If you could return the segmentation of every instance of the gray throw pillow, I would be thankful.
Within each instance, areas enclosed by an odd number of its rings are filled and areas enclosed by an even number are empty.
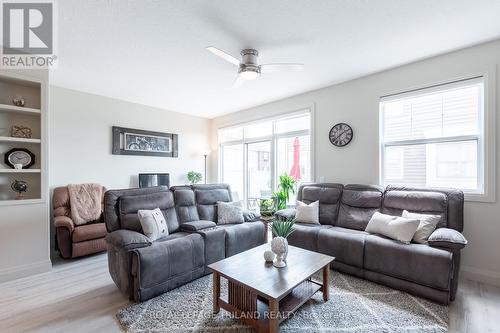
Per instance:
[[[152,241],[168,236],[168,229],[166,221],[163,214],[159,208],[152,210],[139,210],[137,214],[144,234],[146,236]]]
[[[217,209],[218,219],[217,224],[230,224],[243,223],[244,221],[243,211],[240,202],[217,202]]]
[[[453,250],[459,250],[465,247],[468,243],[465,237],[461,233],[456,230],[447,228],[439,228],[434,231],[431,235],[428,240],[429,245],[434,247],[438,247],[447,248]]]

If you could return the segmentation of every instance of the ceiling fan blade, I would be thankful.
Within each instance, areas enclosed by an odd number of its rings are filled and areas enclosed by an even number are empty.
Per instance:
[[[241,87],[244,82],[246,81],[243,76],[240,75],[239,74],[233,83],[233,88],[237,88]]]
[[[210,52],[235,65],[238,66],[240,65],[240,61],[235,57],[215,47],[211,46],[205,48],[207,50]]]
[[[265,64],[261,65],[261,73],[267,73],[281,71],[295,71],[302,70],[304,66],[304,64],[294,63],[274,63],[272,64]]]

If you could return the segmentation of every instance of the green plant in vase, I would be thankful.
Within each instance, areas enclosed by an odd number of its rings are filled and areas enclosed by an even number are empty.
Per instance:
[[[274,201],[273,199],[259,199],[259,203],[260,213],[262,216],[273,216],[274,212],[275,212]]]
[[[187,174],[188,181],[193,185],[200,182],[202,179],[202,174],[198,172],[193,171],[189,171]]]
[[[288,250],[288,243],[287,238],[294,230],[295,219],[283,219],[275,218],[272,223],[270,227],[273,235],[273,239],[271,242],[271,250],[276,254],[276,258],[273,263],[274,266],[278,268],[286,267],[286,261]]]
[[[277,210],[285,209],[290,197],[290,194],[295,194],[296,180],[292,177],[285,173],[279,177],[278,191],[273,193],[273,197],[276,201]]]

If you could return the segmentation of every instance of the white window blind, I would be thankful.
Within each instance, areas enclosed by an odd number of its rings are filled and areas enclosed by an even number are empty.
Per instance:
[[[381,182],[386,185],[395,184],[415,186],[448,187],[460,188],[466,192],[482,194],[484,190],[483,179],[483,126],[484,84],[482,77],[460,81],[382,98],[380,103],[381,139]]]

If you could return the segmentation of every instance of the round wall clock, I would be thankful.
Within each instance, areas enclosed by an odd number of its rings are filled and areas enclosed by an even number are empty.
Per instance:
[[[332,144],[338,147],[342,147],[347,145],[348,144],[349,144],[353,137],[353,131],[351,127],[347,124],[343,123],[338,123],[332,127],[329,133],[329,139]]]
[[[35,164],[35,156],[32,152],[27,149],[23,148],[15,148],[5,153],[4,160],[5,164],[12,168],[16,168],[13,166],[16,164],[22,164],[22,168],[29,168]]]

